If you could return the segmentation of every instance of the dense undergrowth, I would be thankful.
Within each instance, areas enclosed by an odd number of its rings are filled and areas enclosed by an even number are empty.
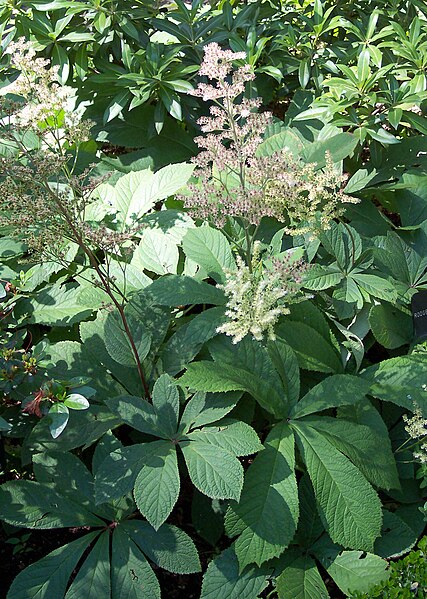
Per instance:
[[[4,594],[8,599],[167,598],[227,599],[426,596],[425,539],[427,468],[427,148],[427,10],[422,0],[340,1],[267,0],[191,2],[20,0],[0,3],[2,35],[1,71],[0,194],[1,465],[0,512],[5,543]]]

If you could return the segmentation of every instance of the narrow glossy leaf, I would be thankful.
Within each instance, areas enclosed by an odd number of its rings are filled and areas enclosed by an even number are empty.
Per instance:
[[[99,533],[94,532],[83,536],[74,541],[55,550],[29,566],[16,577],[7,595],[7,599],[50,599],[54,597],[64,597],[69,579],[78,562],[86,549]]]
[[[216,425],[206,426],[202,430],[197,430],[187,435],[190,440],[210,444],[224,449],[235,456],[245,456],[253,454],[263,449],[263,445],[261,444],[257,434],[251,426],[241,421],[229,419],[224,419]]]
[[[279,599],[328,599],[329,595],[321,576],[313,559],[308,556],[305,557],[301,556],[286,567],[277,579],[276,586]]]
[[[355,466],[319,433],[304,423],[295,423],[292,427],[296,430],[297,440],[313,486],[320,514],[325,527],[333,541],[349,548],[371,551],[375,540],[380,533],[382,520],[381,505],[379,498],[371,486]]]
[[[112,596],[115,599],[160,599],[160,586],[156,577],[152,569],[144,555],[141,551],[128,535],[124,533],[119,525],[113,532],[111,565],[112,585]]]
[[[240,573],[238,561],[233,548],[228,548],[213,560],[209,564],[203,579],[202,590],[200,599],[256,599],[266,587],[268,583],[265,574],[256,568],[247,568],[244,573]]]
[[[134,497],[138,508],[152,526],[157,530],[169,516],[178,498],[180,486],[176,449],[172,442],[162,441],[157,443],[157,451],[146,457],[144,463],[135,480]]]
[[[164,524],[157,532],[146,522],[139,521],[129,522],[123,524],[122,527],[131,537],[138,546],[150,560],[160,567],[177,574],[188,574],[200,571],[201,567],[196,548],[192,540],[185,532],[174,526]]]
[[[243,484],[243,469],[237,458],[227,451],[223,449],[210,444],[197,441],[185,441],[180,443],[180,447],[183,453],[189,473],[192,482],[197,489],[209,497],[219,499],[232,499],[239,500]]]
[[[162,374],[157,380],[153,388],[152,397],[153,406],[156,414],[158,425],[166,435],[173,436],[176,432],[178,423],[179,411],[179,393],[175,381],[167,374]]]
[[[326,378],[320,383],[311,389],[291,411],[291,418],[298,418],[333,407],[356,404],[355,403],[364,399],[369,390],[369,385],[360,377],[349,375],[342,375],[338,374]]]
[[[53,439],[56,439],[63,432],[67,425],[69,418],[69,411],[66,405],[60,403],[56,403],[51,406],[48,413],[49,421],[49,429]]]
[[[199,227],[189,230],[183,240],[183,249],[186,255],[205,270],[208,275],[213,278],[216,282],[221,283],[225,281],[225,270],[235,270],[235,261],[228,241],[224,234],[218,230],[210,227]]]
[[[64,405],[70,409],[77,410],[83,410],[88,409],[90,405],[88,400],[82,395],[77,393],[73,393],[68,395],[64,401]]]
[[[107,529],[98,539],[95,545],[80,568],[76,577],[66,594],[64,599],[79,599],[83,596],[94,597],[109,597],[111,592],[110,575],[110,533]]]
[[[297,525],[299,514],[298,492],[294,469],[295,465],[294,444],[294,435],[285,421],[274,426],[264,443],[265,449],[259,453],[246,473],[241,499],[239,505],[233,505],[232,510],[237,518],[235,531],[229,529],[229,533],[242,532],[234,544],[241,571],[249,564],[254,563],[260,565],[264,562],[283,553],[293,538]]]

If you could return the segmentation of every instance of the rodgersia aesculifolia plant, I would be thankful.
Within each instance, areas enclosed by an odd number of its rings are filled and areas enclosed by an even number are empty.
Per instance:
[[[344,203],[359,201],[342,193],[341,186],[344,178],[334,170],[331,156],[326,154],[326,168],[322,171],[314,164],[302,162],[285,149],[270,155],[258,155],[264,134],[273,117],[269,112],[258,112],[262,102],[260,98],[245,98],[246,85],[255,78],[249,64],[245,63],[235,69],[234,62],[246,60],[246,53],[221,49],[216,42],[206,45],[199,74],[207,78],[209,83],[200,83],[192,94],[212,103],[209,116],[202,116],[198,122],[204,135],[195,139],[201,151],[195,159],[198,183],[189,185],[190,194],[183,197],[186,206],[195,218],[208,221],[222,229],[229,219],[236,219],[244,230],[244,242],[232,239],[240,254],[237,271],[227,273],[227,280],[223,288],[228,298],[227,311],[228,321],[217,329],[232,337],[234,344],[250,333],[259,341],[266,332],[269,339],[274,337],[273,327],[280,315],[288,313],[287,305],[304,296],[301,292],[303,266],[300,261],[267,269],[255,240],[262,217],[273,217],[283,224],[284,233],[292,235],[307,234],[313,235],[330,227],[331,222],[344,212]]]

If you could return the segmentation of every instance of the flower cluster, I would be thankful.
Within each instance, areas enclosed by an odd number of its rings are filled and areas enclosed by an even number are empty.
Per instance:
[[[413,416],[409,418],[406,414],[402,417],[405,423],[405,429],[411,439],[418,440],[420,441],[419,448],[414,454],[414,458],[423,464],[427,464],[427,419],[424,418],[421,409],[416,405]]]
[[[48,61],[42,58],[36,58],[36,53],[32,44],[21,37],[19,40],[8,45],[7,51],[10,56],[10,66],[19,72],[18,77],[8,86],[2,89],[2,94],[14,94],[22,98],[22,102],[3,102],[3,106],[9,114],[13,113],[13,123],[14,127],[37,130],[38,133],[44,132],[45,137],[49,137],[50,127],[46,124],[53,124],[56,129],[60,123],[64,138],[69,144],[80,143],[89,139],[90,129],[93,122],[81,120],[80,115],[74,110],[72,99],[74,95],[73,87],[58,84],[58,67],[50,66]]]
[[[301,292],[302,278],[307,266],[300,261],[292,261],[291,255],[286,259],[274,259],[271,268],[266,268],[260,257],[260,244],[255,241],[252,261],[250,266],[246,265],[240,256],[237,257],[237,269],[233,271],[227,271],[225,284],[220,286],[228,297],[226,315],[228,320],[216,329],[218,333],[224,333],[232,338],[235,345],[250,333],[258,341],[263,339],[266,332],[268,339],[275,339],[274,326],[281,315],[289,314],[289,305],[306,298]]]
[[[202,117],[198,122],[205,136],[197,137],[195,141],[202,150],[194,160],[197,167],[195,173],[199,180],[198,184],[189,186],[190,194],[182,197],[193,217],[213,222],[217,227],[223,227],[228,216],[242,218],[250,225],[258,225],[263,217],[270,216],[286,224],[286,232],[292,235],[328,229],[331,221],[343,213],[343,203],[360,201],[342,193],[341,188],[344,178],[334,170],[330,155],[326,157],[326,168],[320,172],[315,164],[306,164],[296,159],[286,149],[267,156],[259,156],[257,152],[271,118],[270,112],[258,113],[261,102],[259,98],[250,99],[243,97],[246,84],[254,79],[254,75],[247,63],[234,70],[233,63],[246,57],[243,52],[234,53],[229,50],[222,50],[216,42],[205,46],[205,55],[199,73],[207,77],[212,83],[200,83],[192,93],[206,101],[213,101],[209,116]]]

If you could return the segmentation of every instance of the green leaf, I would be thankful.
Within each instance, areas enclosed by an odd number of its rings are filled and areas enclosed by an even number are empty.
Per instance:
[[[82,506],[72,501],[54,490],[52,485],[33,481],[21,480],[8,482],[0,487],[0,515],[2,519],[12,525],[35,529],[44,529],[85,526],[102,526],[104,522],[88,511]]]
[[[219,394],[198,392],[190,399],[185,407],[181,420],[180,426],[184,433],[188,433],[190,429],[198,427],[218,421],[231,411],[236,405],[242,394],[241,392],[231,392],[225,393],[217,393]]]
[[[63,403],[67,408],[75,410],[83,410],[88,409],[90,405],[88,400],[83,395],[76,393],[72,393],[67,396]]]
[[[370,394],[384,401],[391,402],[410,411],[413,411],[415,402],[422,410],[427,415],[427,395],[423,386],[425,383],[425,358],[421,355],[409,355],[385,360],[364,370],[360,375],[371,384]]]
[[[278,595],[278,599],[328,599],[329,595],[321,576],[313,559],[309,556],[299,557],[283,570],[276,582],[276,587]]]
[[[308,324],[301,322],[295,322],[286,320],[286,323],[279,324],[276,329],[277,337],[286,341],[296,353],[300,368],[320,372],[333,373],[342,371],[342,363],[338,352],[329,340],[325,339],[320,333]]]
[[[155,173],[148,169],[130,172],[120,177],[114,187],[108,183],[102,185],[97,188],[97,194],[105,204],[110,205],[117,210],[119,218],[122,224],[122,231],[127,226],[131,225],[154,207],[155,203],[164,199],[174,194],[186,184],[194,169],[194,165],[183,163],[167,165]]]
[[[160,599],[160,586],[156,577],[151,567],[143,554],[137,546],[121,528],[119,524],[113,533],[111,560],[112,590],[112,596],[115,599]]]
[[[130,396],[121,396],[105,401],[112,412],[116,414],[128,425],[142,432],[156,436],[160,436],[157,424],[157,416],[155,412],[154,407],[145,400],[140,397]]]
[[[94,451],[92,459],[92,472],[95,477],[102,463],[110,454],[119,449],[122,449],[122,444],[113,433],[109,431],[102,436],[100,440],[97,444]]]
[[[360,377],[338,374],[327,377],[320,383],[311,389],[291,411],[291,418],[300,418],[307,415],[334,407],[346,405],[351,405],[365,398],[366,394],[369,393],[369,384]]]
[[[381,299],[387,301],[392,301],[397,299],[397,293],[392,284],[387,280],[376,275],[361,273],[350,273],[351,278],[357,283],[359,287],[375,298]]]
[[[154,229],[145,229],[142,233],[140,242],[134,253],[131,264],[141,270],[146,269],[160,275],[177,272],[179,257],[179,251],[176,242],[168,235],[160,230]]]
[[[294,440],[293,434],[286,422],[281,422],[274,427],[264,443],[265,449],[259,453],[247,472],[240,502],[231,508],[237,520],[228,530],[229,534],[241,533],[234,545],[241,572],[248,564],[255,563],[259,566],[264,562],[283,553],[295,534],[299,513],[298,492],[294,469],[295,467]],[[227,515],[226,523],[231,518]]]
[[[193,441],[210,444],[224,449],[237,457],[251,455],[263,449],[263,445],[261,444],[257,434],[251,426],[241,421],[229,419],[225,419],[214,425],[206,426],[202,429],[188,434],[187,438]]]
[[[283,386],[283,390],[286,395],[290,406],[294,406],[298,401],[300,393],[300,373],[297,359],[295,354],[291,347],[280,339],[273,341],[269,341],[267,345],[267,349],[274,366],[280,377]]]
[[[329,152],[334,163],[338,163],[339,162],[348,156],[350,156],[357,145],[358,141],[357,137],[350,133],[339,133],[332,137],[319,141],[314,142],[302,150],[301,157],[304,162],[311,163],[315,162],[318,168],[322,168],[326,166],[325,156],[326,152]]]
[[[105,322],[105,326],[108,333],[104,339],[106,348],[109,354],[115,361],[124,366],[135,366],[136,364],[130,341],[126,333],[122,320],[118,314],[114,313],[109,313]],[[142,323],[128,313],[126,316],[127,323],[132,335],[140,361],[144,360],[150,350],[151,340],[151,336],[147,331]]]
[[[237,267],[229,244],[225,236],[219,230],[204,226],[188,230],[183,240],[183,250],[187,257],[191,259],[205,270],[208,275],[218,283],[223,283],[225,280],[225,270],[233,270]]]
[[[146,522],[138,521],[129,521],[120,526],[133,540],[136,544],[149,558],[153,562],[158,566],[170,572],[177,574],[190,574],[196,572],[200,572],[201,568],[196,548],[192,540],[185,532],[174,526],[165,524],[156,531]]]
[[[66,594],[64,599],[79,599],[83,596],[94,597],[109,597],[111,592],[110,577],[110,533],[107,529],[98,539],[94,547],[80,568],[76,577]]]
[[[196,390],[217,392],[226,391],[245,391],[252,395],[263,408],[279,417],[285,417],[288,411],[287,400],[284,394],[281,381],[265,348],[255,340],[248,337],[242,340],[237,346],[232,344],[229,338],[222,336],[214,339],[209,345],[209,350],[215,362],[202,361],[190,364],[185,374],[180,378],[180,383]],[[268,388],[262,382],[266,380],[270,381]]]
[[[210,562],[203,578],[202,590],[200,599],[256,599],[266,587],[268,584],[266,575],[256,568],[247,568],[244,573],[239,573],[239,566],[237,558],[232,548],[227,548],[220,555]]]
[[[310,477],[316,497],[320,515],[325,527],[333,541],[351,549],[359,549],[371,551],[375,540],[380,533],[382,520],[381,505],[379,498],[371,486],[356,467],[343,455],[324,437],[305,423],[300,422],[292,425],[296,433],[298,443]]]
[[[134,489],[134,497],[138,508],[155,530],[158,530],[170,514],[178,498],[180,486],[176,449],[172,443],[165,441],[157,443],[157,451],[144,459],[144,463],[136,479]]]
[[[381,536],[376,540],[374,548],[375,554],[385,558],[394,558],[399,557],[412,549],[416,543],[418,538],[418,531],[414,530],[400,517],[398,512],[391,512],[385,509],[383,512],[383,524]]]
[[[53,551],[41,559],[32,564],[20,573],[15,579],[11,586],[7,595],[7,599],[50,599],[54,597],[64,597],[69,578],[86,549],[99,533],[95,532],[86,535]]]
[[[95,485],[96,503],[98,504],[123,497],[133,489],[137,475],[147,459],[153,452],[156,456],[158,444],[164,444],[164,441],[157,441],[152,443],[136,444],[115,450],[110,455],[106,457],[97,470],[95,478]]]
[[[226,303],[224,293],[219,289],[203,281],[198,281],[189,276],[175,275],[171,274],[155,280],[150,286],[146,288],[152,298],[154,304],[173,307],[181,305],[201,304],[216,305],[223,305]]]
[[[333,579],[342,592],[348,595],[355,591],[361,593],[368,592],[371,587],[387,579],[389,574],[386,570],[388,566],[387,562],[380,557],[371,553],[363,553],[360,551],[340,551],[340,548],[329,542],[321,543],[314,547],[314,553],[328,573]]]
[[[180,402],[178,389],[174,380],[167,374],[162,374],[157,380],[153,388],[152,397],[153,407],[156,415],[157,421],[159,427],[165,435],[172,436],[176,433],[178,422]]]
[[[343,274],[338,270],[334,270],[333,267],[327,267],[314,263],[304,275],[303,280],[303,285],[305,289],[316,291],[324,290],[335,286],[343,279]]]
[[[312,544],[316,541],[324,531],[324,527],[320,518],[317,507],[313,488],[307,473],[305,473],[299,481],[298,487],[300,506],[300,514],[295,541],[303,547],[310,548]]]
[[[200,491],[211,498],[220,499],[232,499],[239,500],[243,485],[243,469],[237,458],[227,451],[214,445],[197,441],[183,441],[180,444],[192,483]]]
[[[369,315],[369,322],[373,334],[376,340],[387,349],[395,349],[411,342],[413,335],[413,327],[412,318],[397,308],[388,304],[378,304],[371,307]]]
[[[91,474],[81,460],[74,455],[68,452],[56,451],[34,455],[33,458],[33,466],[35,475],[38,482],[52,484],[55,486],[55,491],[59,492],[70,499],[83,504],[86,508],[88,501],[93,505],[94,497],[94,481]]]
[[[304,422],[323,434],[336,448],[347,456],[370,482],[375,486],[382,489],[399,488],[400,486],[394,455],[388,438],[378,434],[378,431],[367,426],[344,420],[324,416],[319,418],[305,418]]]
[[[69,411],[66,405],[59,403],[55,403],[50,407],[48,414],[49,424],[49,428],[52,438],[55,439],[63,432],[67,425],[69,418]]]
[[[163,349],[160,357],[163,369],[170,374],[174,375],[181,371],[200,351],[204,343],[216,335],[216,329],[225,321],[224,310],[221,306],[207,310],[195,315],[189,322],[181,326],[176,333],[171,336]]]
[[[80,292],[80,288],[74,288],[67,290],[57,284],[43,288],[32,299],[24,299],[18,303],[15,313],[17,317],[28,314],[28,322],[60,327],[69,326],[84,319],[91,314],[92,308],[82,305],[79,300]]]

